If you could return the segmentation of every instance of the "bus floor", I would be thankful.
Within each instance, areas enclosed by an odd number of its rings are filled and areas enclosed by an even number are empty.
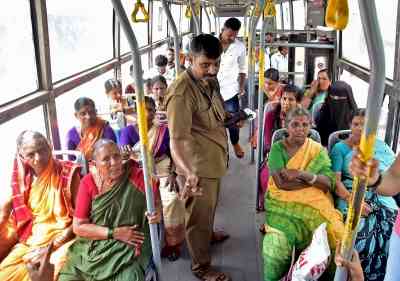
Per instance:
[[[255,200],[256,194],[254,189],[255,175],[255,165],[249,165],[249,145],[246,144],[248,128],[241,129],[241,142],[246,153],[245,157],[240,160],[235,157],[230,144],[230,166],[227,175],[223,178],[221,191],[218,204],[215,221],[215,228],[223,230],[230,234],[230,238],[221,244],[213,245],[211,249],[212,251],[212,264],[217,269],[227,273],[231,276],[234,281],[262,281],[262,263],[261,254],[262,237],[258,229],[259,225],[264,222],[264,213],[257,214],[255,210]],[[182,255],[177,261],[173,262],[163,259],[163,281],[192,281],[199,280],[191,274],[190,266],[190,257],[184,244]]]

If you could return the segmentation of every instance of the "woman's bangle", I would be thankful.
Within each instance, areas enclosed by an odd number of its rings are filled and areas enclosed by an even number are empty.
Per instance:
[[[112,228],[108,228],[107,237],[107,239],[113,239],[113,235],[114,229]]]
[[[313,185],[314,185],[317,180],[318,176],[314,174],[313,173],[313,177],[309,182],[308,180],[308,184]]]
[[[375,192],[379,185],[381,184],[382,180],[382,174],[379,174],[378,178],[375,183],[372,183],[374,184],[368,186],[368,187],[370,190],[371,191]]]

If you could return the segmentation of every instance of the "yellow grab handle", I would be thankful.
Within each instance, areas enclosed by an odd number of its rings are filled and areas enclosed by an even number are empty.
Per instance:
[[[141,22],[148,22],[149,20],[149,15],[144,5],[141,1],[142,0],[137,0],[133,11],[131,15],[131,19],[134,23]],[[140,12],[142,12],[143,16],[143,18],[138,18],[139,11]]]
[[[188,6],[187,4],[185,12],[185,17],[187,18],[191,18],[192,16],[191,8],[189,4]]]
[[[275,1],[273,0],[267,0],[266,3],[264,11],[264,17],[275,17],[276,15]]]
[[[329,0],[325,17],[325,19],[327,26],[331,27],[337,30],[343,30],[347,26],[349,18],[349,15],[348,0]]]

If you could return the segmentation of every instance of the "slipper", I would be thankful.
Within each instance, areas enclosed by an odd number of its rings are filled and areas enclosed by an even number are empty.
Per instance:
[[[208,270],[204,272],[195,273],[195,276],[200,279],[206,281],[232,281],[231,277],[228,275],[222,272],[217,271],[209,269],[210,270]]]
[[[212,235],[211,242],[211,244],[214,244],[221,243],[230,238],[230,235],[223,231],[214,231]]]

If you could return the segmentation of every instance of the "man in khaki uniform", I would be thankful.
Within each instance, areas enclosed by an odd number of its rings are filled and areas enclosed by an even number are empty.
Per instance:
[[[222,50],[219,40],[211,35],[203,34],[193,38],[190,47],[190,57],[191,67],[180,75],[179,78],[168,88],[167,105],[168,124],[170,135],[171,154],[175,164],[182,195],[185,201],[186,213],[185,217],[186,238],[192,261],[192,270],[195,276],[203,280],[217,280],[222,281],[231,280],[228,275],[211,269],[210,243],[212,238],[215,212],[222,177],[226,173],[228,158],[228,146],[226,129],[223,124],[227,116],[225,112],[216,77],[219,69],[220,57]]]

